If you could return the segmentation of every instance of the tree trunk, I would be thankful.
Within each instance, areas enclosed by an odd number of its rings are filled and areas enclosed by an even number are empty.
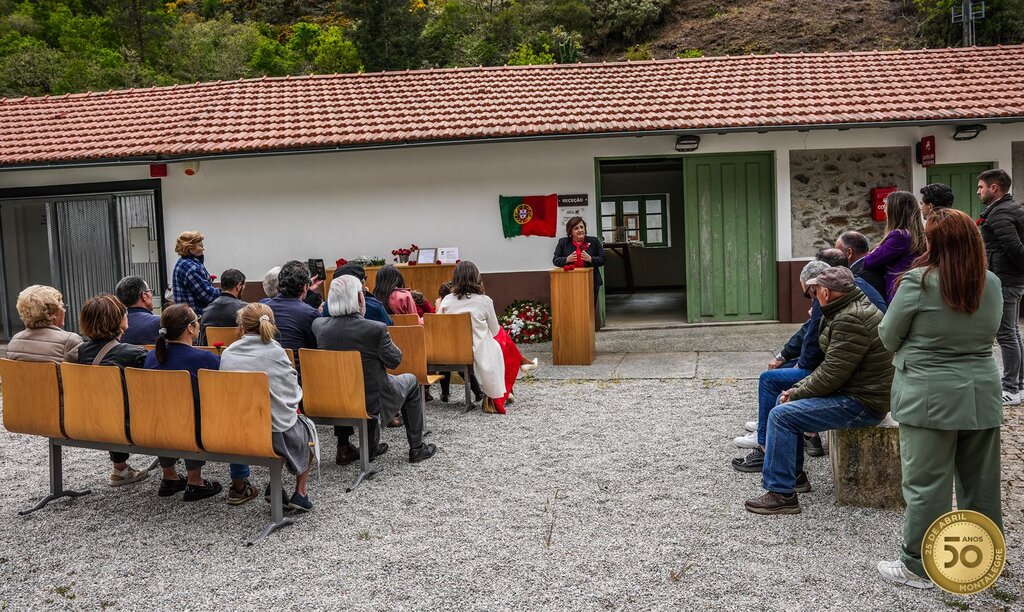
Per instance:
[[[837,504],[843,505],[902,510],[905,506],[901,486],[902,473],[899,446],[899,425],[888,417],[877,426],[854,429],[830,431],[828,435],[830,456],[835,484]]]

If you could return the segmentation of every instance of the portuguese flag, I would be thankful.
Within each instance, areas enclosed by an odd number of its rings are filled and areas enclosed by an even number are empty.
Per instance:
[[[557,206],[557,194],[552,194],[545,196],[499,196],[499,204],[504,235],[507,238],[518,236],[556,236]]]

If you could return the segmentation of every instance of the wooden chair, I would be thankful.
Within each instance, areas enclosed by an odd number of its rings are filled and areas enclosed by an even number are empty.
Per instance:
[[[472,325],[469,313],[447,314],[426,313],[424,317],[424,325],[427,367],[429,372],[446,371],[458,371],[464,380],[465,402],[467,409],[472,407],[469,379],[469,370],[473,363],[473,338]]]
[[[396,314],[391,316],[394,326],[402,326],[419,325],[420,323],[419,316],[412,314]]]
[[[223,348],[226,348],[241,337],[240,331],[238,327],[211,327],[205,327],[205,336],[207,345],[213,346],[219,342],[223,343]]]
[[[252,544],[261,540],[277,529],[294,523],[293,519],[283,517],[282,494],[282,471],[283,461],[274,450],[272,443],[271,409],[268,378],[264,372],[213,371],[203,369],[198,372],[202,447],[208,452],[240,457],[235,463],[251,463],[253,458],[264,458],[272,460],[265,463],[270,469],[271,520]]]
[[[425,409],[425,389],[442,379],[443,375],[435,374],[431,375],[427,373],[425,338],[424,328],[418,325],[408,326],[389,326],[388,330],[394,343],[402,352],[402,360],[398,367],[387,372],[394,375],[406,373],[412,373],[421,387],[421,407]]]
[[[195,345],[191,348],[193,348],[206,351],[219,356],[222,350],[222,348],[211,346]]]
[[[368,421],[372,418],[366,411],[364,382],[361,356],[358,351],[338,351],[311,349],[299,349],[299,360],[302,366],[303,412],[317,424],[357,427],[359,433],[360,471],[346,491],[351,492],[366,478],[371,478],[377,472],[369,465],[369,446]]]
[[[156,350],[155,349],[155,344],[143,344],[142,346],[145,350],[150,351]]]
[[[188,371],[155,370],[126,368],[124,372],[129,404],[129,417],[132,440],[136,445],[155,449],[170,449],[195,452],[201,451],[197,438],[197,423],[191,378]]]
[[[19,511],[19,515],[26,515],[43,507],[51,501],[63,497],[77,497],[88,494],[89,490],[78,491],[63,489],[62,456],[62,442],[66,437],[61,424],[61,403],[57,364],[50,362],[31,362],[0,359],[0,381],[2,385],[4,427],[11,432],[48,437],[50,493],[29,510]]]
[[[295,362],[295,358],[294,351],[291,349],[285,348],[287,349],[284,349],[286,354],[290,361],[293,368],[295,368],[296,367]]]
[[[131,444],[126,427],[127,408],[121,371],[117,366],[85,365],[64,362],[60,367],[63,386],[64,408],[64,429],[70,439],[125,445]]]

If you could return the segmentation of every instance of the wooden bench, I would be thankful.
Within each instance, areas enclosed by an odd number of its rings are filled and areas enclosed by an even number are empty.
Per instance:
[[[241,338],[239,327],[215,327],[211,326],[204,329],[206,343],[211,346],[221,342],[224,348]]]
[[[425,337],[424,328],[417,324],[408,326],[390,326],[388,330],[394,343],[402,352],[402,359],[399,365],[394,369],[389,369],[387,373],[395,375],[407,373],[413,374],[421,388],[421,408],[425,410],[425,388],[441,380],[444,376],[437,374],[428,374],[427,369]]]
[[[295,522],[282,516],[282,459],[272,450],[269,385],[263,372],[222,372],[203,370],[199,373],[200,408],[195,406],[190,375],[184,371],[167,371],[126,368],[123,374],[118,367],[61,363],[59,381],[57,364],[0,360],[0,378],[3,384],[3,422],[8,431],[47,437],[49,451],[50,493],[32,508],[18,513],[25,515],[40,509],[57,498],[82,496],[90,492],[63,489],[62,450],[63,446],[218,462],[264,465],[271,470],[271,520],[248,545],[256,544],[278,528]],[[63,411],[60,405],[63,385]]]
[[[365,479],[373,477],[377,472],[369,464],[369,447],[368,422],[372,417],[366,412],[364,383],[361,356],[358,351],[341,351],[310,349],[300,349],[299,353],[302,366],[303,413],[317,424],[356,427],[359,435],[360,470],[346,492],[351,492]]]
[[[464,380],[465,402],[467,410],[473,407],[470,390],[469,371],[473,364],[473,331],[469,313],[447,314],[438,314],[428,313],[423,316],[427,367],[428,372],[458,371]]]
[[[394,326],[407,326],[418,325],[420,324],[419,315],[409,314],[393,314],[395,315],[390,315]]]

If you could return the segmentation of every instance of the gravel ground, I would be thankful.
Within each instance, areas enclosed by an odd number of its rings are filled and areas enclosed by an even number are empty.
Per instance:
[[[1010,564],[996,590],[967,599],[891,586],[875,575],[874,562],[897,557],[901,528],[900,513],[835,506],[827,460],[808,458],[807,466],[814,491],[801,496],[802,515],[766,518],[745,512],[742,501],[761,492],[759,476],[733,472],[727,462],[738,453],[729,440],[752,415],[756,394],[750,380],[671,379],[667,380],[522,380],[517,386],[517,401],[506,416],[464,413],[460,404],[429,404],[428,421],[441,452],[424,464],[408,464],[402,430],[384,430],[392,449],[377,461],[382,473],[349,495],[343,489],[355,470],[325,462],[310,488],[316,510],[254,549],[241,544],[264,524],[269,512],[262,499],[234,509],[219,499],[190,504],[156,497],[157,479],[116,490],[105,485],[109,463],[103,452],[74,449],[65,450],[66,484],[93,489],[93,495],[56,502],[27,518],[14,515],[46,492],[45,445],[38,438],[0,434],[0,609],[250,609],[283,608],[383,610],[726,610],[893,610],[1021,609],[1020,531],[1010,526]],[[210,463],[206,475],[227,481],[227,466]],[[333,459],[334,439],[323,428],[324,458]],[[254,479],[264,486],[267,471],[254,467]],[[743,350],[771,349],[776,338],[764,337],[765,345]],[[727,340],[722,350],[735,350],[743,343]]]

